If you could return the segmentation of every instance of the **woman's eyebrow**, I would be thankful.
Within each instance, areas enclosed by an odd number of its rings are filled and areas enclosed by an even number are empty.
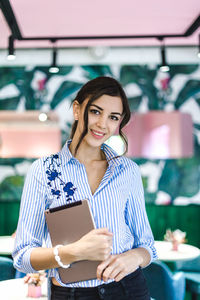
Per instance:
[[[90,105],[93,106],[97,108],[102,111],[103,111],[103,107],[102,109],[100,106],[93,104]],[[111,112],[111,114],[116,114],[122,116],[122,114],[118,112]]]

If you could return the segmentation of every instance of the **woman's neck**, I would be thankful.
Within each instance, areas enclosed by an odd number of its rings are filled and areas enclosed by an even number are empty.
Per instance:
[[[83,141],[81,143],[75,155],[75,149],[78,143],[73,139],[69,147],[70,150],[73,156],[75,157],[82,163],[88,164],[94,161],[100,161],[105,160],[105,155],[101,149],[100,147],[92,147]]]

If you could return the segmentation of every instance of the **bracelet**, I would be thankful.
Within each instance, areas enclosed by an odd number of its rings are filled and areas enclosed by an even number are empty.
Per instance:
[[[65,268],[69,268],[71,265],[70,264],[64,265],[62,262],[58,252],[58,248],[62,247],[64,245],[59,245],[55,246],[55,248],[53,250],[53,254],[54,252],[55,259],[60,267]]]

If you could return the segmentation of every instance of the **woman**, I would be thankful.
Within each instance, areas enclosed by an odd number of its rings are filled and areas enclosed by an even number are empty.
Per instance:
[[[130,110],[126,96],[121,86],[115,79],[107,77],[100,77],[86,83],[78,93],[73,104],[73,112],[75,121],[72,128],[71,138],[59,153],[35,161],[27,175],[22,198],[15,248],[13,255],[15,267],[24,272],[30,273],[42,269],[49,269],[48,275],[51,279],[51,299],[74,299],[78,300],[113,299],[135,299],[146,300],[150,298],[141,269],[149,264],[156,256],[152,234],[146,214],[141,177],[138,166],[131,160],[123,156],[119,156],[109,147],[103,143],[118,130],[120,135],[124,141],[127,151],[127,140],[121,129],[128,123],[130,116]],[[44,213],[45,209],[62,205],[75,200],[88,199],[91,207],[97,229],[93,230],[74,243],[57,247],[56,250],[52,248],[48,231],[45,221]],[[57,269],[59,265],[55,258],[55,253],[60,257],[61,265],[67,265],[79,260],[96,260],[102,261],[97,268],[97,279],[68,284],[64,284],[59,277]],[[42,248],[43,239],[48,248]]]

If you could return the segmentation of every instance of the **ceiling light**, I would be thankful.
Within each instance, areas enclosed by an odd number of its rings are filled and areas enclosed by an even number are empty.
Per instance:
[[[14,39],[12,35],[10,37],[9,35],[8,44],[8,52],[7,59],[10,60],[14,60],[16,57],[14,53]]]
[[[47,114],[43,112],[44,113],[40,113],[38,117],[38,118],[41,122],[45,122],[48,118]]]
[[[52,53],[52,63],[49,69],[49,72],[52,73],[58,73],[59,71],[59,69],[57,65],[57,50],[54,46],[53,48]]]
[[[105,58],[105,57],[108,53],[109,47],[101,46],[97,46],[95,47],[91,47],[90,46],[89,51],[92,57],[98,60]]]
[[[119,136],[121,135],[114,135],[110,137],[105,143],[109,146],[110,146],[116,151],[118,155],[122,155],[123,154],[125,150],[125,146],[123,141],[121,137]]]
[[[55,153],[59,151],[61,147],[61,131],[59,125],[59,117],[55,111],[48,111],[48,118],[46,122],[40,122],[38,117],[41,112],[37,110],[30,110],[22,112],[18,112],[10,110],[0,110],[0,158],[10,158],[19,157],[36,158],[48,155]]]
[[[161,47],[161,62],[160,71],[163,72],[168,72],[170,68],[169,67],[166,61],[166,55],[165,46],[164,43]]]
[[[194,153],[193,124],[191,115],[189,113],[185,113],[178,111],[167,112],[162,110],[158,110],[154,111],[149,111],[145,113],[133,113],[129,122],[123,130],[128,139],[128,149],[127,156],[132,157],[151,159],[168,159],[188,157],[192,157]],[[136,139],[138,143],[135,143]]]
[[[53,67],[52,65],[49,69],[49,72],[52,73],[58,73],[59,72],[59,68],[55,66]]]

